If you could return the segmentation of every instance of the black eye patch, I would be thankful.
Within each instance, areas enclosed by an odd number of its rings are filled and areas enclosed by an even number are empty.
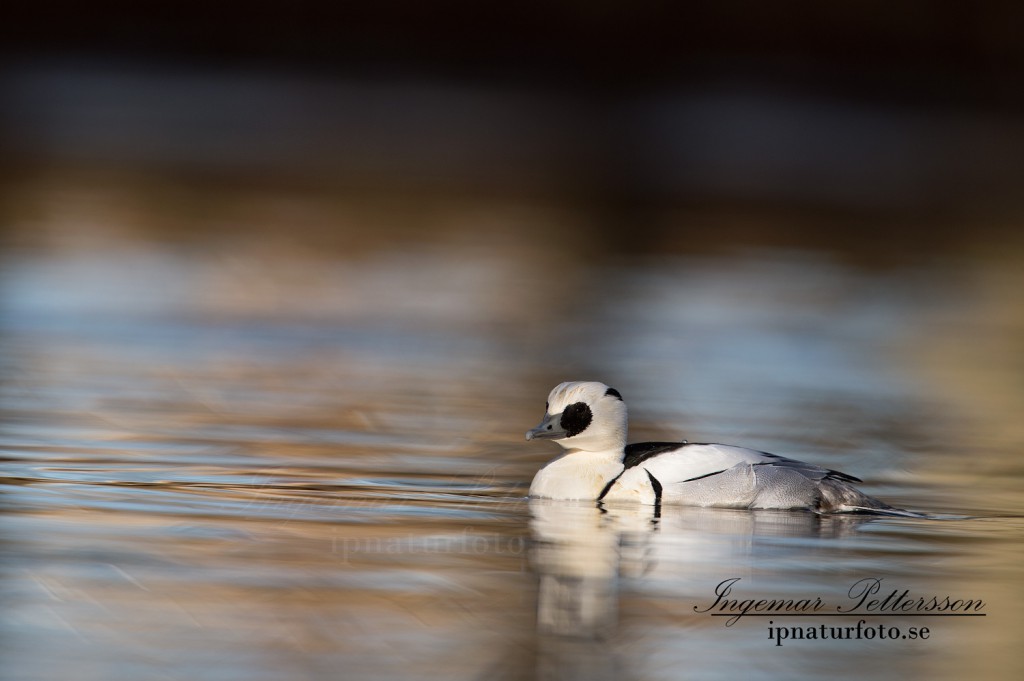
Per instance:
[[[593,416],[590,407],[586,404],[582,402],[577,402],[566,407],[563,412],[560,421],[561,427],[566,431],[567,437],[572,437],[582,432],[591,424]]]

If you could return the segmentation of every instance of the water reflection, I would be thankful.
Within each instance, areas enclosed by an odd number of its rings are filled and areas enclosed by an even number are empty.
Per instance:
[[[856,663],[864,674],[886,678],[914,672],[951,677],[951,669],[963,669],[972,660],[947,648],[926,653],[920,648],[901,649],[900,663],[885,655],[863,661],[860,645],[824,641],[787,660],[783,667],[758,663],[769,621],[753,617],[726,627],[721,619],[706,614],[715,599],[714,590],[724,579],[737,580],[733,597],[799,599],[821,596],[830,604],[843,603],[848,588],[864,578],[879,579],[890,589],[908,589],[916,595],[951,594],[985,601],[991,614],[1014,617],[1005,600],[1020,601],[997,584],[984,584],[935,566],[948,553],[924,537],[945,539],[982,556],[1002,552],[981,521],[963,518],[903,519],[863,515],[822,515],[793,511],[760,511],[673,507],[658,515],[651,507],[613,507],[584,503],[530,500],[531,564],[539,580],[537,614],[538,678],[647,678],[673,668],[673,678],[689,669],[716,670],[715,678],[729,678],[727,670],[748,669],[757,678],[812,675]],[[941,618],[899,617],[883,620],[887,626],[929,626],[947,641],[956,636],[984,641],[989,650],[998,650],[1005,640],[980,619],[970,622]],[[817,625],[820,621],[796,619],[792,622]]]
[[[851,536],[862,525],[878,518],[866,515],[822,515],[797,511],[719,509],[695,507],[672,507],[664,513],[654,507],[637,505],[615,505],[530,499],[532,540],[531,564],[539,576],[538,623],[539,633],[578,638],[604,639],[614,633],[617,625],[619,578],[652,579],[680,579],[703,587],[721,577],[724,566],[749,566],[780,551],[778,540],[820,540]]]

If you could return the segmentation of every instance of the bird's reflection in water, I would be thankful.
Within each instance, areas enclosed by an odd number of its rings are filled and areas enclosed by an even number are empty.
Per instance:
[[[593,502],[567,502],[531,500],[531,563],[539,577],[538,626],[540,633],[579,638],[603,638],[612,632],[616,620],[620,563],[620,545],[628,534],[645,535],[644,528],[629,528],[624,525],[630,521],[643,524],[653,524],[653,519],[639,514],[627,515],[607,512]]]
[[[539,580],[537,617],[539,678],[582,679],[624,678],[610,639],[617,629],[620,578],[669,579],[684,591],[703,594],[726,576],[750,576],[755,559],[771,557],[787,551],[813,552],[812,546],[777,539],[828,539],[848,535],[873,517],[858,515],[818,515],[803,511],[745,510],[688,507],[614,506],[592,502],[573,502],[536,499],[530,501],[532,542],[529,561]]]

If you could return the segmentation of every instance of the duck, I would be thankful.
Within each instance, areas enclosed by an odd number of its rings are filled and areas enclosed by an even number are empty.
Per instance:
[[[529,497],[556,500],[639,503],[653,506],[678,505],[744,509],[808,510],[817,513],[876,513],[900,515],[918,515],[886,504],[858,490],[854,485],[863,481],[852,475],[786,457],[739,446],[713,443],[653,442],[627,444],[627,408],[620,392],[599,381],[573,381],[560,383],[549,394],[543,420],[526,434],[526,440],[552,440],[565,451],[538,471],[530,485]]]

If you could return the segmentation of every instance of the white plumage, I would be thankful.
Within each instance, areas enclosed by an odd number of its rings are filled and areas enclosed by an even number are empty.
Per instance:
[[[626,444],[627,410],[619,392],[600,382],[566,382],[555,387],[550,393],[544,420],[526,434],[527,439],[552,439],[566,451],[537,473],[529,490],[532,497],[572,500],[631,501],[647,504],[675,504],[728,508],[807,509],[819,512],[851,512],[866,511],[905,515],[917,515],[892,507],[857,490],[851,483],[861,481],[853,476],[800,461],[737,446],[717,444],[661,443]]]

